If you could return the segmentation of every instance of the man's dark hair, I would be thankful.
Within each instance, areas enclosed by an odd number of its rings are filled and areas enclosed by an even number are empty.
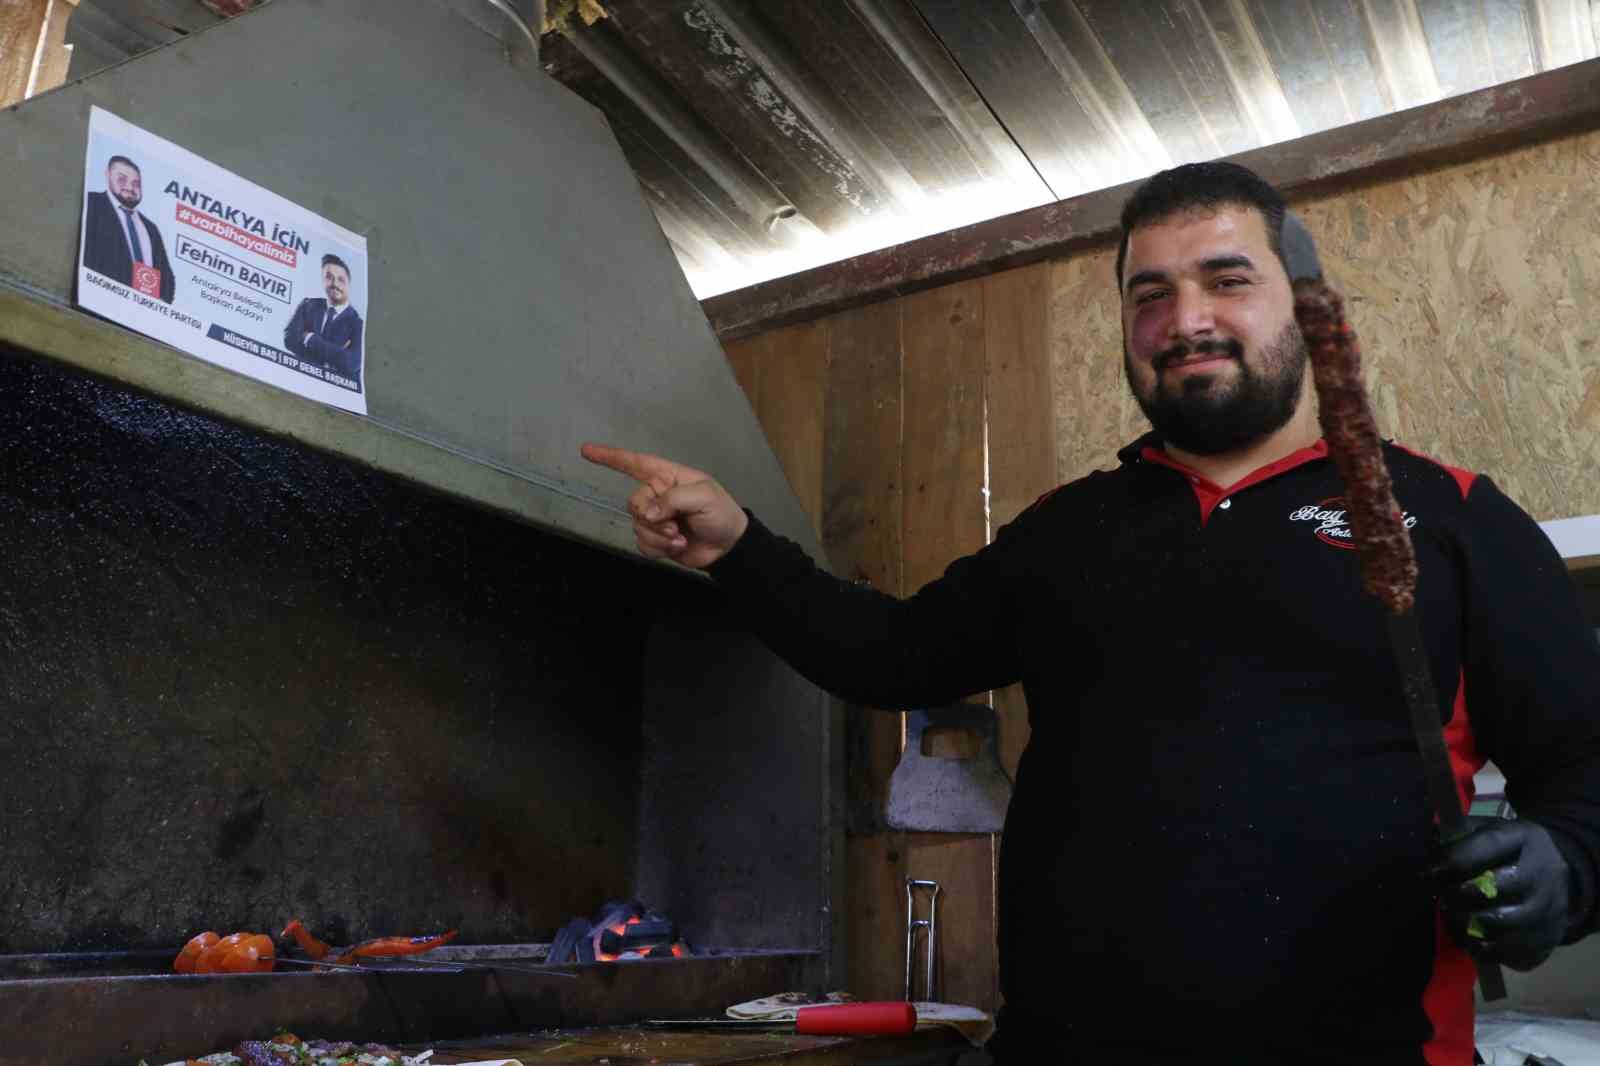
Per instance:
[[[1143,183],[1126,202],[1121,213],[1121,235],[1116,264],[1117,288],[1121,290],[1123,273],[1131,232],[1138,227],[1159,222],[1185,211],[1194,209],[1211,210],[1224,206],[1254,208],[1263,216],[1269,244],[1288,273],[1289,267],[1284,257],[1282,239],[1286,202],[1276,189],[1247,168],[1229,162],[1204,162],[1183,165],[1157,173]]]
[[[323,256],[321,260],[321,264],[324,268],[329,265],[336,265],[344,270],[348,279],[351,275],[351,271],[347,264],[338,256],[330,253]]]
[[[107,161],[106,170],[119,163],[124,164],[142,175],[142,172],[138,165],[129,158],[122,155],[114,155]]]

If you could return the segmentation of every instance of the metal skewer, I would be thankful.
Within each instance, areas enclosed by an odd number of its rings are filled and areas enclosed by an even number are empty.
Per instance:
[[[293,957],[277,956],[275,963],[336,970],[361,972],[370,974],[402,972],[442,972],[430,967],[405,965],[362,965],[305,959]],[[461,972],[459,968],[455,968],[453,972]]]
[[[428,972],[460,973],[469,970],[482,970],[571,979],[576,979],[579,974],[562,971],[495,962],[452,962],[441,960],[408,959],[401,963],[376,962],[353,964],[278,956],[277,962],[314,968],[324,967],[329,969],[376,974],[407,972],[421,973]]]
[[[541,976],[574,979],[578,978],[580,974],[534,966],[494,961],[469,961],[453,962],[442,960],[407,959],[407,963],[430,967],[484,970],[525,974],[533,976]]]
[[[1407,706],[1424,770],[1424,779],[1436,818],[1439,838],[1446,846],[1470,834],[1470,825],[1462,809],[1439,715],[1437,697],[1417,615],[1414,609],[1401,614],[1386,614],[1391,642],[1400,671]],[[1475,955],[1474,959],[1483,996],[1487,1003],[1505,999],[1507,992],[1502,971],[1494,961]],[[1468,936],[1474,936],[1473,925],[1468,925]]]
[[[1344,316],[1342,298],[1323,281],[1309,237],[1300,227],[1294,235],[1295,255],[1290,270],[1295,296],[1295,317],[1307,342],[1319,405],[1318,416],[1333,460],[1346,489],[1365,590],[1381,602],[1387,620],[1389,641],[1401,678],[1403,695],[1423,768],[1425,785],[1441,842],[1447,846],[1466,836],[1470,828],[1458,796],[1430,666],[1416,609],[1417,564],[1414,547],[1382,456],[1380,440],[1360,372],[1360,350],[1354,333]],[[1504,978],[1494,960],[1473,953],[1485,1001],[1505,998]],[[1465,931],[1468,937],[1482,936],[1470,922]]]

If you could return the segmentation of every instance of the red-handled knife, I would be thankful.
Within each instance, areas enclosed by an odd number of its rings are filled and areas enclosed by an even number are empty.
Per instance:
[[[699,1019],[649,1020],[645,1025],[667,1028],[709,1028],[731,1030],[793,1031],[799,1034],[838,1036],[907,1035],[916,1029],[917,1015],[913,1004],[905,1001],[884,1001],[803,1006],[799,1008],[795,1018]]]

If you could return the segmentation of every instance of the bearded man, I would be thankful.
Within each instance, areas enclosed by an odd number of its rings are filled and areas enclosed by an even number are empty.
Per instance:
[[[1441,852],[1434,848],[1432,810],[1380,604],[1363,592],[1338,478],[1319,430],[1304,343],[1294,320],[1290,278],[1320,274],[1309,238],[1272,187],[1235,164],[1183,165],[1150,178],[1127,202],[1117,263],[1127,381],[1153,429],[1120,451],[1121,467],[1062,485],[997,533],[995,540],[904,601],[833,577],[735,503],[710,476],[657,457],[586,444],[583,454],[640,482],[629,503],[641,551],[708,570],[758,636],[814,683],[857,704],[892,709],[935,705],[1021,681],[1033,726],[1004,829],[997,888],[1003,1009],[989,1049],[996,1063],[1360,1063],[1375,1066],[1468,1066],[1473,1057],[1473,962],[1446,927],[1478,919],[1483,956],[1526,970],[1594,929],[1600,852],[1600,652],[1561,559],[1537,525],[1487,479],[1385,443],[1382,452],[1419,559],[1418,610],[1462,797],[1487,758],[1504,772],[1517,821],[1489,820]]]
[[[153,220],[138,209],[142,201],[142,171],[134,161],[123,155],[114,155],[108,161],[106,171],[106,191],[88,193],[84,225],[83,264],[86,268],[170,304],[175,297],[175,279],[160,232]]]

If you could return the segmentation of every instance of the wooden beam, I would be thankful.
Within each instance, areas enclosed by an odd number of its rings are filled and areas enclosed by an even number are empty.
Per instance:
[[[1489,155],[1507,148],[1600,128],[1600,59],[1594,59],[1445,100],[1231,156],[1294,198],[1309,197],[1330,187],[1354,185]],[[941,233],[707,299],[701,304],[715,331],[724,341],[848,308],[1074,252],[1116,239],[1121,205],[1137,183],[1128,183]]]
[[[56,88],[65,83],[73,50],[65,42],[69,22],[80,0],[49,0],[49,6],[32,81],[26,94],[30,97]]]
[[[0,0],[0,107],[16,104],[26,98],[38,55],[40,39],[46,29],[51,0]]]

